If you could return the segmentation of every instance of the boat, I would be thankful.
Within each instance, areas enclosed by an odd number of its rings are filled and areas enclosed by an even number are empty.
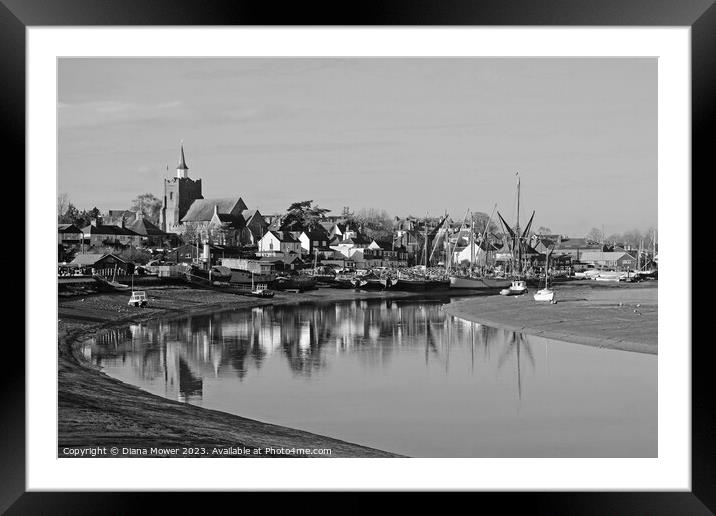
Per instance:
[[[501,290],[499,295],[509,296],[526,294],[528,292],[527,283],[523,273],[522,253],[523,247],[523,243],[527,236],[534,219],[535,212],[534,210],[525,228],[521,232],[520,223],[520,181],[519,174],[517,174],[518,179],[517,186],[517,209],[516,224],[514,228],[510,227],[498,210],[498,216],[506,234],[509,234],[512,240],[511,248],[512,258],[512,269],[514,277],[509,287]],[[515,264],[515,250],[517,253],[517,259]]]
[[[147,297],[145,291],[133,291],[128,302],[128,306],[143,307],[147,307]]]
[[[511,285],[511,281],[508,279],[485,277],[467,276],[463,277],[454,275],[455,276],[450,276],[449,281],[450,288],[461,289],[490,289],[492,290],[506,288]]]
[[[131,288],[132,290],[130,298],[128,302],[128,306],[142,307],[146,307],[148,303],[148,299],[146,293],[143,291],[133,291],[133,277],[132,275],[132,279]]]
[[[215,282],[228,283],[232,277],[232,271],[230,268],[223,266],[212,266],[207,269],[195,264],[191,264],[184,273],[189,282],[197,283],[195,282],[214,284]]]
[[[545,279],[544,288],[536,292],[533,297],[535,301],[555,303],[555,292],[549,288],[549,251],[546,256],[545,269]]]
[[[271,288],[278,290],[292,290],[301,291],[310,290],[316,288],[317,280],[309,276],[293,275],[295,276],[278,276],[271,284]]]
[[[254,282],[269,283],[275,279],[275,274],[258,274],[247,270],[231,268],[231,275],[229,282],[233,284],[248,284]]]
[[[275,293],[273,291],[269,290],[267,284],[263,283],[258,283],[254,289],[253,285],[251,291],[247,295],[253,297],[270,298],[274,297]]]
[[[522,280],[512,280],[510,287],[501,290],[499,295],[508,296],[521,295],[528,292],[526,281]]]
[[[473,268],[476,261],[475,250],[474,216],[470,227],[470,236],[469,243],[471,251],[470,266],[467,274],[450,274],[450,268],[448,265],[449,285],[451,289],[494,290],[509,287],[511,283],[509,279],[494,277],[476,273]],[[495,205],[486,225],[482,238],[482,242],[487,242],[487,234],[496,206]],[[449,256],[453,254],[457,245],[456,242]],[[465,224],[463,220],[463,224],[460,229],[461,233]],[[466,213],[465,219],[468,218]],[[486,256],[485,262],[488,261]]]

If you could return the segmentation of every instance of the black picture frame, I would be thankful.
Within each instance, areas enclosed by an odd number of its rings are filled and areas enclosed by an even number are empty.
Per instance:
[[[4,80],[0,92],[0,111],[2,115],[2,151],[5,166],[13,163],[15,179],[25,167],[25,31],[28,26],[147,25],[426,25],[687,26],[691,27],[692,117],[692,177],[708,177],[713,167],[710,154],[715,121],[716,61],[716,7],[713,0],[488,0],[431,1],[415,0],[350,3],[294,2],[279,7],[270,2],[174,0],[0,0],[0,62]],[[692,488],[691,492],[489,493],[479,495],[497,502],[502,510],[522,507],[526,510],[554,514],[710,514],[716,511],[716,428],[712,416],[715,407],[711,377],[710,343],[705,340],[692,347]],[[125,514],[159,501],[167,512],[173,506],[185,513],[194,506],[206,509],[202,501],[190,500],[185,494],[119,493],[26,493],[25,482],[25,350],[7,341],[3,354],[8,365],[0,379],[0,479],[0,514],[83,514],[104,513]],[[692,259],[693,268],[709,266],[704,259]],[[367,508],[374,502],[360,501],[352,509]],[[212,493],[212,505],[218,501],[225,495]],[[23,276],[13,274],[9,281],[19,283]],[[24,192],[24,180],[19,180],[16,190]],[[694,301],[692,305],[696,313],[701,310]],[[422,495],[413,499],[423,505]],[[24,234],[31,235],[31,228],[26,226]]]

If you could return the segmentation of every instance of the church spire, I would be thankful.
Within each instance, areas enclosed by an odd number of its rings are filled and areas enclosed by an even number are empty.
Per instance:
[[[181,154],[180,163],[177,167],[177,177],[184,178],[189,177],[187,172],[189,167],[186,164],[183,145],[183,139],[181,145]]]

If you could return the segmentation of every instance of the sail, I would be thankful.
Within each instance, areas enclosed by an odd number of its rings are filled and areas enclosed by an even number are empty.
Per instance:
[[[509,233],[512,238],[516,238],[516,234],[498,211],[498,215],[506,231]]]
[[[522,234],[522,238],[524,238],[528,233],[532,224],[535,213],[535,211],[534,210],[525,229],[523,233]]]

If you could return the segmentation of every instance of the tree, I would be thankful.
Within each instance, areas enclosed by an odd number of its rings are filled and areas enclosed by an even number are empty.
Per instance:
[[[65,224],[76,224],[80,216],[79,210],[70,202],[68,202],[67,206],[63,212],[59,214],[58,219],[58,223]]]
[[[540,226],[537,231],[537,233],[541,235],[548,234],[552,234],[552,230],[549,228],[544,226]]]
[[[150,193],[145,193],[137,196],[131,203],[131,211],[137,212],[141,212],[146,219],[155,224],[159,223],[160,216],[162,205],[162,201]]]
[[[472,216],[474,221],[476,234],[480,235],[484,233],[489,221],[489,225],[488,232],[492,233],[497,232],[499,228],[494,218],[490,220],[490,216],[486,213],[482,212],[473,212]]]
[[[69,198],[68,194],[62,193],[57,196],[57,215],[58,223],[67,223],[61,221],[67,210],[70,205]]]
[[[603,235],[601,230],[597,228],[592,228],[585,236],[586,239],[596,242],[601,242]]]
[[[368,237],[379,240],[387,240],[392,238],[393,230],[393,219],[386,211],[374,208],[363,208],[357,212],[353,217],[353,223],[358,225]]]
[[[319,226],[319,221],[331,210],[312,206],[313,200],[294,202],[287,208],[287,212],[282,224],[281,230],[286,231],[293,231],[312,230]]]

